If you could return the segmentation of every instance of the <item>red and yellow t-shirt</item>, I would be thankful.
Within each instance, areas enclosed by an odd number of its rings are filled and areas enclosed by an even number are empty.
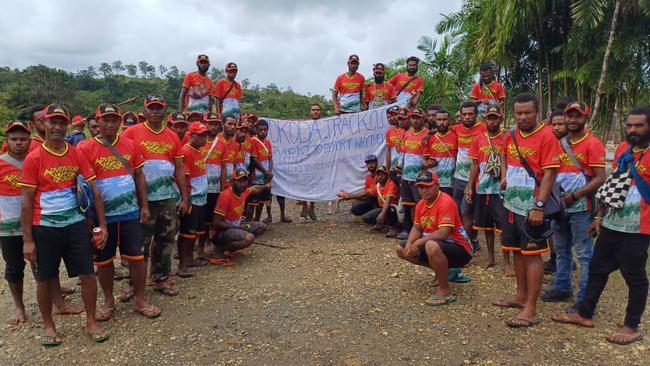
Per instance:
[[[429,235],[437,231],[442,227],[452,227],[453,229],[448,238],[464,248],[469,253],[471,253],[468,237],[462,225],[457,206],[453,198],[445,193],[440,191],[438,195],[433,202],[429,203],[423,199],[419,201],[415,208],[415,215],[414,224],[420,226],[423,231],[423,235]]]
[[[424,79],[420,76],[416,76],[406,87],[402,88],[412,77],[405,72],[402,72],[395,75],[390,79],[388,83],[392,85],[395,90],[395,93],[400,93],[396,96],[398,101],[408,101],[412,96],[416,94],[424,91]]]
[[[270,162],[272,158],[272,145],[268,139],[261,140],[257,137],[251,138],[252,145],[252,156],[256,158],[264,168],[267,172],[270,168]],[[255,184],[265,184],[265,179],[264,174],[260,171],[256,170],[255,175]]]
[[[404,130],[398,127],[390,125],[386,132],[386,144],[391,152],[391,157],[390,168],[399,165],[401,160],[401,157],[399,149],[405,132]]]
[[[44,140],[43,138],[36,134],[34,134],[31,138],[30,144],[28,150],[28,152],[30,152],[39,147],[43,144]]]
[[[214,94],[212,79],[207,75],[201,75],[199,72],[195,71],[185,75],[183,82],[182,87],[187,88],[187,91],[185,99],[185,107],[184,112],[194,112],[194,111],[203,113],[208,112],[209,100],[210,95]]]
[[[214,87],[214,96],[221,99],[231,98],[239,100],[243,95],[241,84],[235,80],[232,82],[226,79],[219,79],[216,83]],[[234,86],[230,87],[234,82]],[[226,91],[228,93],[226,96]]]
[[[487,85],[481,85],[480,81],[474,84],[471,89],[470,94],[470,98],[485,103],[491,100],[498,101],[506,97],[505,90],[502,84],[495,80],[493,80]]]
[[[251,189],[249,187],[239,196],[235,194],[231,187],[220,193],[214,211],[215,214],[223,217],[226,222],[232,225],[238,226],[240,225],[242,216],[244,212],[244,208],[246,200],[251,193]]]
[[[157,201],[179,197],[179,192],[175,182],[174,174],[175,170],[175,161],[183,158],[181,150],[181,143],[176,133],[164,125],[160,131],[155,131],[149,126],[148,121],[131,127],[124,132],[123,136],[132,140],[137,147],[141,152],[145,162],[143,166],[143,171],[147,182],[148,190],[148,201]]]
[[[402,179],[408,181],[415,181],[423,166],[423,160],[426,150],[426,141],[422,140],[427,136],[429,129],[423,128],[417,132],[412,128],[405,133],[399,150],[403,155],[403,159],[404,163],[402,172]]]
[[[361,103],[361,93],[365,85],[365,78],[359,72],[352,76],[348,76],[347,72],[338,76],[334,85],[334,90],[339,93],[340,107],[341,112],[347,113],[360,111]]]
[[[477,160],[479,165],[479,174],[477,178],[476,193],[481,194],[500,194],[500,178],[496,178],[490,175],[485,173],[486,164],[490,155],[494,151],[500,158],[505,144],[505,139],[507,135],[507,131],[500,131],[498,135],[488,137],[488,133],[477,136],[473,141],[472,145],[468,153],[468,157],[473,160]]]
[[[201,149],[201,153],[205,160],[208,183],[208,193],[218,193],[220,190],[221,162],[221,152],[218,147],[219,141],[217,139],[217,144],[213,149],[212,147],[214,139],[210,140],[208,139],[206,144]]]
[[[486,123],[478,122],[470,128],[466,128],[462,123],[454,126],[453,130],[456,134],[458,138],[458,152],[456,160],[456,165],[454,174],[454,178],[467,182],[469,179],[471,165],[471,161],[468,155],[469,150],[471,147],[474,139],[478,136],[482,135],[487,132]]]
[[[243,169],[250,173],[250,163],[253,150],[253,144],[250,137],[247,136],[243,143],[238,143],[236,148],[233,162],[234,164],[234,169]]]
[[[374,175],[372,174],[368,174],[365,179],[364,184],[364,190],[370,192],[375,185],[376,185],[376,181]]]
[[[615,209],[609,208],[603,220],[602,225],[609,229],[621,232],[632,233],[650,234],[650,206],[639,193],[636,180],[633,177],[631,186],[625,199],[624,206],[620,209]],[[646,183],[650,185],[650,155],[647,148],[643,150],[639,149],[633,149],[633,154],[637,172]],[[622,142],[616,150],[613,165],[613,169],[617,168],[617,162],[621,155],[630,149],[630,145],[626,142]]]
[[[181,152],[184,158],[183,158],[185,173],[188,177],[189,183],[191,188],[190,193],[190,200],[193,205],[202,206],[207,203],[208,184],[208,180],[206,172],[206,164],[201,150],[195,148],[188,144],[182,146]]]
[[[131,174],[100,139],[94,138],[81,141],[76,149],[88,160],[96,175],[96,183],[104,202],[106,219],[108,223],[130,220],[139,219],[139,207],[134,179]],[[113,147],[128,163],[132,172],[144,165],[144,161],[141,151],[137,149],[132,140],[119,135],[113,143]]]
[[[383,187],[377,182],[369,191],[370,194],[377,197],[378,203],[382,208],[386,201],[390,202],[390,205],[397,205],[399,200],[399,196],[398,189],[397,185],[389,178],[387,182]]]
[[[378,108],[390,104],[391,100],[396,99],[395,90],[391,84],[387,83],[383,83],[378,86],[375,82],[365,85],[364,100],[368,107],[368,109]]]
[[[36,188],[32,224],[53,227],[64,227],[85,220],[78,206],[76,191],[76,184],[77,176],[80,175],[88,181],[95,179],[95,174],[85,156],[77,151],[74,147],[67,143],[63,153],[57,153],[47,148],[45,144],[28,154],[23,164],[23,174],[18,183],[18,186]]]
[[[533,207],[538,188],[533,178],[529,176],[526,170],[521,164],[517,150],[510,133],[507,133],[505,145],[505,150],[507,166],[507,172],[506,176],[507,186],[504,197],[504,207],[518,215],[525,216]],[[540,182],[543,176],[543,169],[560,168],[560,160],[559,156],[562,150],[559,141],[552,132],[552,127],[541,124],[531,133],[521,133],[520,129],[515,129],[520,152]]]
[[[21,169],[12,164],[7,162],[3,159],[0,159],[0,237],[5,236],[22,236],[22,229],[20,220],[20,216],[22,200],[21,191],[18,182],[22,174]],[[13,159],[9,155],[8,159]]]
[[[438,175],[440,187],[452,187],[452,180],[455,168],[456,158],[458,151],[458,144],[457,135],[452,130],[448,130],[446,133],[442,134],[438,132],[434,135],[428,137],[428,141],[425,147],[425,157],[436,159],[437,165],[429,170],[434,172]]]
[[[561,166],[557,170],[557,180],[566,194],[570,194],[584,187],[587,183],[587,177],[593,177],[592,167],[597,167],[604,168],[606,165],[606,154],[604,144],[595,136],[588,131],[584,137],[576,141],[569,140],[573,153],[585,172],[576,167],[563,148],[560,157]],[[578,212],[585,211],[592,208],[592,202],[588,201],[585,197],[581,197],[570,206],[565,208],[567,212]]]
[[[239,145],[234,137],[230,138],[229,140],[224,137],[223,132],[218,135],[219,139],[215,148],[218,152],[217,153],[220,158],[223,170],[224,168],[226,172],[226,180],[223,182],[221,182],[221,191],[225,191],[226,189],[230,187],[230,180],[232,177],[234,162],[237,151]]]

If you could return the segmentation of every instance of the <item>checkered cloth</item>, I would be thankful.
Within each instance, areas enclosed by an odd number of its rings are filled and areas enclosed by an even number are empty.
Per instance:
[[[598,201],[614,209],[619,209],[624,206],[625,200],[631,185],[631,176],[629,168],[628,170],[621,172],[615,171],[607,178],[605,182],[597,191],[595,196]]]

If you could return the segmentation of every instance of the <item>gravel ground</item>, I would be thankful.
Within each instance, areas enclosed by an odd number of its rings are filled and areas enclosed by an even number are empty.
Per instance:
[[[552,323],[550,316],[568,304],[540,304],[541,324],[529,329],[511,330],[502,322],[515,311],[490,306],[492,300],[514,293],[514,279],[505,277],[498,267],[486,271],[476,264],[465,270],[474,279],[471,283],[453,285],[452,290],[460,296],[458,302],[442,308],[430,308],[423,303],[432,292],[433,272],[397,260],[393,250],[395,241],[373,232],[348,214],[318,215],[321,220],[315,223],[277,224],[239,259],[236,268],[203,267],[193,279],[180,280],[181,294],[175,298],[164,297],[148,289],[148,296],[164,310],[160,319],[148,320],[132,312],[129,304],[119,304],[113,319],[106,324],[113,337],[105,343],[94,345],[83,335],[83,316],[56,317],[57,325],[66,338],[61,347],[46,349],[39,344],[40,324],[32,276],[27,274],[26,300],[29,319],[26,325],[17,327],[1,326],[0,343],[0,365],[111,365],[425,365],[650,365],[648,340],[625,347],[608,344],[602,337],[623,320],[626,295],[624,282],[618,273],[613,276],[601,300],[595,328],[586,329]],[[12,310],[10,296],[4,280],[0,286],[0,319],[8,318]],[[81,303],[78,291],[68,298],[75,304]],[[484,260],[484,249],[477,257],[478,264]],[[63,284],[73,286],[77,281],[66,279]],[[291,205],[293,217],[297,218],[297,208]],[[126,284],[122,282],[117,285],[117,292]],[[648,328],[647,315],[642,328]]]

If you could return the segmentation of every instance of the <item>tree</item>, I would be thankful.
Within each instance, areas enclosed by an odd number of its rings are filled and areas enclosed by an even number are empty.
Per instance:
[[[212,66],[210,71],[210,75],[211,79],[215,81],[218,80],[222,79],[226,77],[225,71],[224,69],[220,69],[216,67]]]
[[[168,79],[178,79],[180,78],[180,74],[178,68],[175,66],[171,66],[165,76]]]
[[[138,66],[143,78],[145,78],[147,77],[148,69],[148,63],[145,61],[140,61],[138,64]]]
[[[122,62],[123,61],[117,60],[112,62],[112,68],[115,73],[119,75],[120,73],[121,72],[125,70],[125,68]]]
[[[163,77],[164,77],[168,70],[166,66],[162,65],[159,65],[159,71],[161,79]]]
[[[125,67],[128,75],[131,77],[135,78],[137,76],[137,72],[138,68],[136,65],[132,64],[127,64]]]
[[[151,64],[147,65],[146,70],[148,77],[153,79],[156,78],[156,69],[154,65],[149,65]]]
[[[111,66],[110,64],[106,62],[102,62],[100,65],[99,70],[105,78],[109,78],[113,75],[113,71]]]

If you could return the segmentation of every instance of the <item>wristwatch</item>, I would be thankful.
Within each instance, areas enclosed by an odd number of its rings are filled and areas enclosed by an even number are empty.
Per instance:
[[[534,204],[536,209],[543,209],[545,205],[545,202],[541,200],[536,200]]]

